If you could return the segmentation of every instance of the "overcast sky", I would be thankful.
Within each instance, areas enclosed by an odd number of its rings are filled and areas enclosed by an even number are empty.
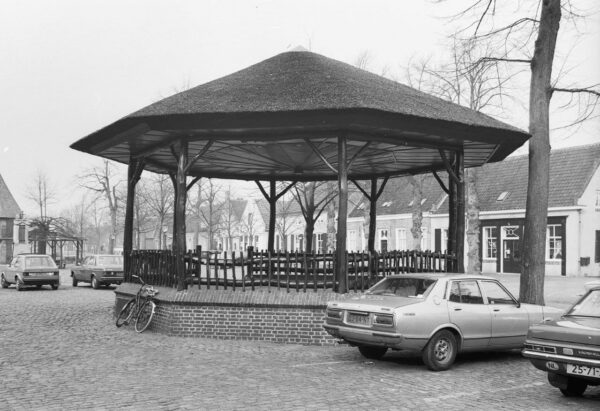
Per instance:
[[[98,158],[71,150],[70,144],[132,112],[180,90],[218,78],[300,45],[320,54],[352,64],[362,52],[369,51],[372,71],[379,72],[385,66],[389,75],[399,78],[412,56],[441,55],[446,51],[452,25],[441,17],[459,9],[452,0],[444,8],[426,1],[370,0],[360,1],[294,0],[254,1],[204,0],[156,1],[146,0],[56,1],[0,0],[0,173],[22,209],[31,214],[35,212],[34,204],[26,198],[26,190],[38,169],[46,173],[63,200],[51,208],[57,212],[78,196],[76,175],[99,162]],[[579,25],[579,32],[559,38],[558,56],[569,58],[568,75],[581,86],[600,83],[600,17],[597,13]],[[600,121],[596,120],[573,133],[556,133],[552,147],[600,142]],[[522,107],[502,120],[527,130],[527,111]],[[574,0],[574,3],[593,4],[593,0]]]

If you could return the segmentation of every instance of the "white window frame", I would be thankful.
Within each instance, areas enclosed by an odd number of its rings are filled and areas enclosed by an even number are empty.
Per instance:
[[[396,228],[396,250],[407,250],[407,239],[406,235],[407,231],[406,228]]]
[[[493,231],[497,231],[497,227],[493,226],[483,226],[483,250],[482,248],[483,255],[483,259],[493,260],[497,259],[498,254],[497,245],[497,234],[493,236]],[[490,256],[490,246],[495,252],[497,256]]]
[[[546,253],[546,260],[562,260],[562,247],[563,237],[556,234],[556,230],[561,227],[561,224],[550,224],[547,226]],[[555,256],[560,253],[560,257]],[[551,243],[555,244],[551,247]]]

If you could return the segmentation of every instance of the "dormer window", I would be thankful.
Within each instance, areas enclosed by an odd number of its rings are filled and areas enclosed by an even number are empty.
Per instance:
[[[503,191],[498,197],[496,201],[501,202],[505,200],[509,195],[509,192],[507,191]]]

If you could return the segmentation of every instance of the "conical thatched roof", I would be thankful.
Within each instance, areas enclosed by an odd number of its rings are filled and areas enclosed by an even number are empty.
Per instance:
[[[311,52],[293,51],[280,54],[240,71],[164,99],[140,110],[74,143],[72,148],[127,163],[131,154],[147,158],[147,169],[162,172],[175,169],[174,157],[169,146],[183,136],[189,143],[191,156],[202,150],[208,140],[214,142],[203,157],[189,170],[189,175],[246,179],[277,179],[300,180],[334,179],[337,175],[323,162],[323,156],[332,166],[337,167],[337,137],[344,134],[348,140],[348,159],[354,159],[350,173],[350,178],[365,178],[370,176],[399,175],[443,168],[438,148],[448,153],[457,149],[464,149],[466,167],[503,159],[527,140],[528,134],[485,115],[426,94],[395,82],[335,60]]]

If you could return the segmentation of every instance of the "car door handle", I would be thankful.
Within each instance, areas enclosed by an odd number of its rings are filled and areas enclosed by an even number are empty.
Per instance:
[[[498,308],[494,308],[493,310],[494,312],[498,312],[501,310]]]
[[[462,309],[463,308],[456,307],[455,306],[454,311],[461,311]]]

